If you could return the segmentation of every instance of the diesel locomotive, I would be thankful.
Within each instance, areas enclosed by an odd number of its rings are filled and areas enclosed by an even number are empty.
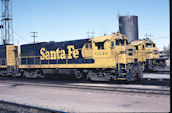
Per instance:
[[[167,58],[161,57],[160,56],[159,50],[158,49],[153,41],[148,38],[141,40],[136,40],[130,43],[130,45],[136,48],[136,57],[138,58],[138,62],[140,62],[144,63],[145,67],[144,69],[146,70],[143,70],[149,72],[152,71],[164,71],[168,70],[167,65],[166,67],[166,62]]]
[[[148,35],[145,36],[147,36],[146,39],[139,39],[138,26],[138,16],[130,15],[126,15],[128,16],[119,16],[119,29],[121,33],[127,37],[129,41],[129,45],[135,47],[136,51],[136,56],[138,60],[138,62],[143,63],[144,63],[144,71],[150,72],[161,71],[169,71],[169,68],[167,68],[166,63],[167,58],[161,57],[160,56],[159,51],[154,42],[148,38]]]
[[[73,75],[77,79],[88,79],[94,81],[101,81],[120,80],[124,80],[131,81],[138,80],[142,79],[144,67],[144,65],[142,62],[138,62],[135,52],[135,47],[128,45],[128,38],[120,33],[118,32],[111,35],[95,37],[94,38],[78,40],[59,42],[46,42],[31,44],[27,44],[21,45],[21,49],[19,53],[20,53],[18,58],[18,53],[17,46],[11,45],[0,45],[0,75],[4,75],[21,76],[28,78],[43,78],[49,74],[54,74],[55,76],[62,75]]]

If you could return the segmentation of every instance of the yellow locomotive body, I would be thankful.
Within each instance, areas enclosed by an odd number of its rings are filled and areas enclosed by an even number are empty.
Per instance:
[[[103,36],[92,38],[87,41],[79,48],[75,45],[68,44],[61,49],[59,49],[60,47],[54,49],[49,50],[45,47],[40,47],[39,52],[39,56],[21,56],[20,58],[21,62],[25,62],[24,64],[20,63],[19,68],[25,77],[30,77],[28,76],[36,75],[35,78],[36,78],[38,74],[39,76],[48,70],[53,69],[50,71],[57,72],[61,72],[61,70],[65,70],[66,71],[72,69],[72,73],[74,74],[76,78],[80,79],[85,77],[88,79],[102,81],[100,80],[107,81],[108,81],[112,79],[124,80],[133,81],[131,80],[141,79],[142,77],[143,66],[137,63],[137,59],[135,56],[135,51],[134,47],[128,45],[128,38],[123,35],[119,33],[115,33],[107,36]],[[33,59],[33,63],[25,63],[29,61],[30,60],[28,59]],[[53,59],[54,63],[50,63]],[[35,62],[38,57],[37,63],[35,63]],[[62,61],[63,59],[63,63],[58,63]],[[47,63],[42,63],[44,61]],[[65,42],[63,43],[67,43],[69,42]],[[34,44],[33,47],[35,46]]]
[[[130,45],[136,48],[136,57],[138,58],[138,62],[141,62],[145,64],[145,71],[152,71],[158,68],[159,68],[159,69],[163,67],[165,68],[165,59],[161,58],[160,59],[160,54],[158,48],[156,47],[154,42],[147,38],[143,40],[137,40],[130,43]]]
[[[0,48],[1,49],[0,52],[1,56],[0,54],[0,75],[4,76],[11,75],[15,75],[17,70],[18,70],[18,47],[14,45],[1,45]]]

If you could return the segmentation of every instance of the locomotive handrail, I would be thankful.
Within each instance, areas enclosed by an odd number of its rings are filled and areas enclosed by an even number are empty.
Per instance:
[[[22,64],[21,59],[25,58],[26,60],[26,64],[28,64],[28,58],[33,58],[34,59],[34,63],[32,64],[36,64],[35,61],[36,57],[37,58],[41,56],[26,56],[22,57],[20,56],[19,60],[20,58],[20,64]],[[39,64],[41,64],[41,60],[39,60]],[[49,65],[49,61],[48,59],[48,63]]]
[[[30,58],[39,57],[41,56],[27,56],[21,57],[20,55],[20,58]]]
[[[6,59],[4,58],[2,59],[0,59],[0,65],[3,66],[2,61],[5,60],[5,66],[7,64],[6,61]]]

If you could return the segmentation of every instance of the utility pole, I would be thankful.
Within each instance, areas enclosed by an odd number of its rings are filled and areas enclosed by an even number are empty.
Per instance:
[[[34,38],[34,45],[35,43],[35,38],[39,36],[35,36],[37,35],[35,34],[39,32],[30,32],[34,35],[30,36]]]
[[[145,35],[145,38],[149,38],[152,39],[150,38],[154,36],[150,33],[151,34],[145,33],[144,37]]]
[[[154,36],[150,33],[149,36],[151,40],[151,36],[152,37]]]
[[[1,0],[1,15],[0,24],[1,36],[1,40],[3,44],[12,44],[14,43],[13,34],[13,26],[12,11],[12,0]]]
[[[87,31],[89,32],[87,32],[88,38],[93,38],[94,36],[94,32],[93,31],[91,32]],[[92,34],[91,36],[89,35]]]
[[[146,32],[144,36],[146,37],[144,38],[148,38],[148,36],[149,36]]]

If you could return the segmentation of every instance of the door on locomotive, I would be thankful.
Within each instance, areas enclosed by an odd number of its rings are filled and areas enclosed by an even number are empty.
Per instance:
[[[6,47],[7,51],[6,53],[7,59],[6,58],[7,61],[7,69],[8,75],[16,76],[18,71],[18,46],[12,45],[7,45],[7,49]]]
[[[93,54],[92,43],[90,40],[89,42],[85,44],[84,54],[83,52],[84,57],[88,58],[92,58]]]

